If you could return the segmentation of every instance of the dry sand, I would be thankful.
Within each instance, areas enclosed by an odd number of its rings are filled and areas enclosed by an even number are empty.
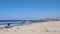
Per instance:
[[[10,28],[0,28],[0,34],[60,34],[60,21],[55,21],[53,22],[46,22],[38,23],[26,24],[21,26],[17,25],[19,26],[15,26]]]

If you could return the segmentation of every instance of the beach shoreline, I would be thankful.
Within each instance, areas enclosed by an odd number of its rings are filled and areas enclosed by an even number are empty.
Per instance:
[[[60,21],[55,21],[51,22],[43,22],[41,23],[37,22],[39,23],[34,23],[21,25],[14,25],[13,27],[9,28],[0,28],[0,34],[60,34]]]

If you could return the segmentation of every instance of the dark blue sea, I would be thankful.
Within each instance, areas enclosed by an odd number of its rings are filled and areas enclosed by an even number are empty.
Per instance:
[[[0,20],[0,25],[9,24],[7,23],[16,24],[23,24],[27,22],[30,23],[31,23],[35,22],[33,23],[38,22],[45,22],[45,20]]]

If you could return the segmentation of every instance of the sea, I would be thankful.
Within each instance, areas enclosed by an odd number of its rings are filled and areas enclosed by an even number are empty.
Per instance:
[[[0,20],[0,26],[4,25],[2,26],[8,26],[9,22],[11,24],[17,24],[21,25],[27,23],[34,23],[41,22],[45,22],[45,20]]]
[[[12,25],[19,24],[20,25],[26,23],[24,22],[28,22],[31,23],[29,21],[31,20],[0,20],[0,27],[3,27],[8,26],[9,22],[11,26]]]

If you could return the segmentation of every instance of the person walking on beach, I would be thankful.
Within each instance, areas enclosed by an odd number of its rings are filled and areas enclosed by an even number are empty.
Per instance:
[[[11,23],[8,23],[8,25],[9,27]]]
[[[10,27],[11,23],[8,23],[6,27],[5,25],[5,28],[10,28],[11,26]]]

